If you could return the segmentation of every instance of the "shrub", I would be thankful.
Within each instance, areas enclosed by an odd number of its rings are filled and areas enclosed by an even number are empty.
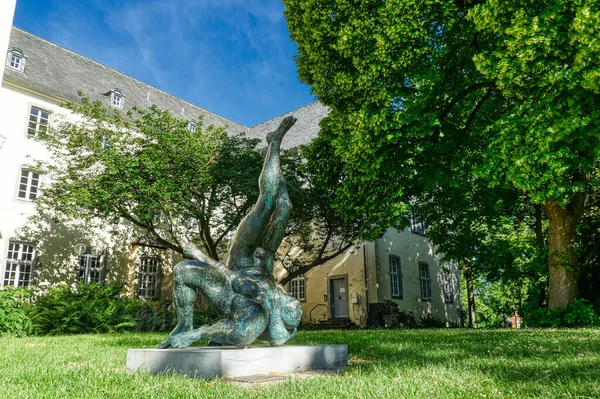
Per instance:
[[[177,322],[177,317],[176,312],[171,301],[163,300],[154,301],[150,300],[136,301],[134,313],[132,311],[132,316],[136,323],[135,331],[142,332],[170,332],[175,326]],[[217,321],[218,317],[215,311],[208,307],[203,307],[197,303],[194,307],[194,319],[193,324],[196,328],[202,325],[208,324],[212,324]]]
[[[52,335],[63,334],[94,333],[103,333],[131,329],[137,325],[131,314],[134,307],[134,303],[122,297],[123,284],[102,285],[98,284],[87,284],[78,286],[73,289],[69,287],[63,287],[51,289],[45,294],[37,297],[31,309],[30,316],[33,323],[34,332],[41,335],[48,334]]]
[[[525,324],[529,327],[550,327],[554,328],[565,327],[591,327],[600,325],[600,317],[596,314],[592,305],[586,299],[578,299],[568,305],[566,309],[535,309],[525,314]]]
[[[386,327],[395,328],[414,328],[417,326],[417,322],[411,312],[400,311],[397,304],[391,300],[387,300],[381,304],[380,309],[384,318],[385,323]]]
[[[0,335],[13,334],[19,336],[25,336],[32,333],[33,327],[31,320],[28,315],[27,308],[33,294],[31,290],[27,288],[18,288],[7,286],[0,290]]]
[[[428,314],[421,316],[420,320],[419,325],[422,328],[444,328],[446,327],[446,323],[442,320],[431,314]]]
[[[135,310],[133,317],[136,322],[135,330],[139,332],[165,332],[170,331],[176,326],[176,313],[172,306],[170,301],[162,300],[157,301],[147,300],[137,301]]]

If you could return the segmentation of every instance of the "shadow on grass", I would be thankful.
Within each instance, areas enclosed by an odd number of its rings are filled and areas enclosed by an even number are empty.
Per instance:
[[[397,371],[432,366],[465,372],[481,373],[501,384],[566,384],[570,382],[579,383],[582,379],[600,385],[600,330],[456,330],[386,330],[306,332],[294,340],[293,344],[311,344],[324,343],[337,344],[348,343],[350,356],[367,362],[349,367],[348,372],[359,367],[362,374],[379,373],[382,367]]]

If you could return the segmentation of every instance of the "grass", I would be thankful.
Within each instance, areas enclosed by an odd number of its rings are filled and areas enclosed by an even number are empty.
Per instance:
[[[419,330],[311,331],[301,332],[290,344],[348,344],[352,363],[344,372],[305,379],[290,379],[280,384],[243,386],[222,380],[191,379],[183,376],[126,372],[125,365],[127,348],[155,347],[166,334],[121,334],[15,338],[0,338],[0,391],[3,397],[18,398],[265,398],[379,398],[600,398],[600,330],[455,330]]]

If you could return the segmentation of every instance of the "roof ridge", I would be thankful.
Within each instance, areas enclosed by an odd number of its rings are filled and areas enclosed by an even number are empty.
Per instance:
[[[251,129],[249,127],[206,109],[188,101],[149,84],[143,81],[104,64],[84,55],[80,54],[61,45],[44,38],[13,25],[12,28],[20,31],[25,34],[29,35],[43,41],[77,56],[83,58],[96,64],[119,74],[127,78],[141,83],[161,93],[186,103],[205,112],[216,116],[226,121],[234,123],[247,129]]]
[[[249,129],[252,129],[258,126],[263,124],[274,120],[287,114],[289,114],[297,111],[303,108],[305,108],[311,106],[315,104],[320,104],[325,107],[327,107],[328,106],[324,105],[317,100],[314,101],[308,104],[301,106],[298,107],[292,110],[285,112],[274,117],[249,127]]]

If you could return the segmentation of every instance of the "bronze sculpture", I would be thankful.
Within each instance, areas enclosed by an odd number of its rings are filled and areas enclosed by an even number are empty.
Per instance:
[[[214,342],[242,347],[250,345],[258,338],[263,339],[275,346],[281,345],[294,336],[301,319],[300,302],[287,294],[282,286],[273,278],[274,257],[283,239],[291,208],[285,180],[281,171],[279,155],[281,139],[297,120],[293,116],[284,118],[277,129],[266,136],[268,145],[262,170],[259,180],[259,198],[250,212],[243,218],[232,239],[226,266],[206,256],[194,246],[188,246],[183,253],[194,260],[185,260],[177,264],[174,271],[174,297],[178,323],[167,339],[160,344],[159,348],[179,348],[186,347],[199,340],[207,338]],[[193,306],[196,299],[196,288],[200,291],[221,318],[217,323],[193,329]]]

